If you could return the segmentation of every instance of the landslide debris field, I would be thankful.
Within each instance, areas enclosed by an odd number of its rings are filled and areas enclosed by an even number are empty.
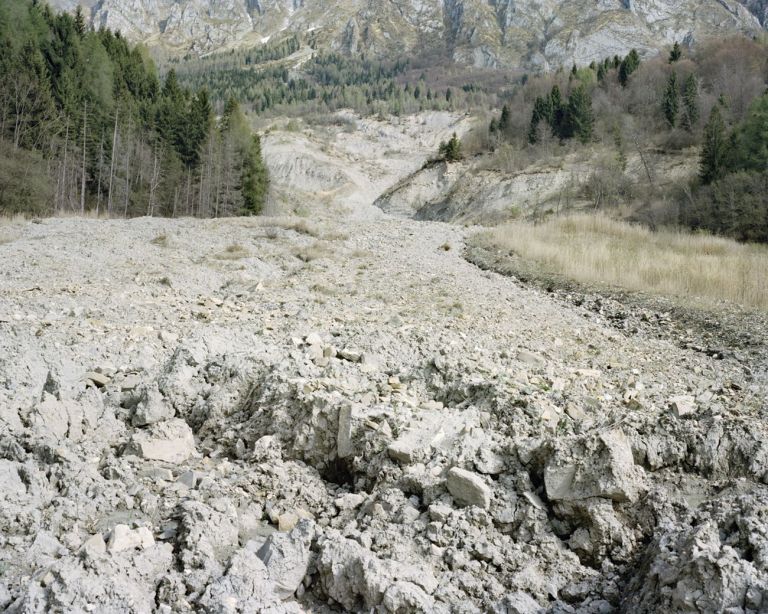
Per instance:
[[[565,302],[464,261],[465,228],[384,217],[310,221],[278,219],[104,221],[63,219],[7,224],[0,230],[0,609],[10,612],[344,612],[767,612],[768,605],[768,441],[765,370],[738,351],[712,356],[654,336],[648,327],[627,335],[594,310]]]

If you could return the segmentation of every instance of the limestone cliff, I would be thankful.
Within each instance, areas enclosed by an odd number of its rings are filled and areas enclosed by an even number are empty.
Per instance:
[[[736,32],[756,33],[762,29],[768,7],[765,0],[539,0],[344,0],[336,3],[325,0],[95,0],[82,2],[90,11],[94,26],[119,30],[127,37],[183,52],[203,53],[238,46],[255,45],[287,32],[312,33],[321,46],[353,52],[365,51],[380,55],[428,49],[443,50],[458,62],[479,66],[519,66],[547,69],[574,62],[582,64],[614,54],[622,54],[632,47],[649,53],[678,40],[694,44],[705,37]],[[76,0],[51,0],[58,7],[72,9]]]

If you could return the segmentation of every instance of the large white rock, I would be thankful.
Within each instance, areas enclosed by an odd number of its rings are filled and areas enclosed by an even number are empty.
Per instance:
[[[117,524],[111,532],[107,546],[107,550],[113,553],[120,552],[131,549],[144,549],[154,545],[154,538],[151,532],[145,527],[140,527],[132,531],[127,525],[121,524]]]
[[[174,415],[174,409],[171,405],[160,392],[156,384],[144,387],[141,391],[140,400],[132,418],[132,424],[135,426],[146,426],[172,418]]]
[[[274,585],[274,590],[282,600],[290,598],[300,586],[307,572],[310,559],[310,547],[314,534],[313,522],[303,519],[290,533],[273,533],[262,547],[257,554],[267,568],[268,574]]]
[[[196,453],[195,442],[193,432],[187,423],[180,419],[174,419],[154,425],[148,430],[134,434],[128,447],[128,451],[146,459],[178,464],[184,462]]]
[[[335,534],[324,538],[316,564],[324,591],[349,611],[357,610],[361,599],[368,611],[383,605],[391,612],[423,611],[434,612],[447,611],[430,596],[438,587],[438,581],[428,569],[393,560],[383,560],[354,541]]]
[[[481,476],[475,473],[455,467],[448,472],[446,485],[449,491],[456,501],[463,505],[480,507],[486,509],[490,506],[492,492]]]
[[[607,498],[618,502],[635,501],[645,486],[645,475],[641,468],[635,465],[630,442],[621,430],[617,430],[601,433],[594,438],[567,443],[555,451],[544,469],[544,482],[548,498],[553,501],[570,501],[598,497]]]

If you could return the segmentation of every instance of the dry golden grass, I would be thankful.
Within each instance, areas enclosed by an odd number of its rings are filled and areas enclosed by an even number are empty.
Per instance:
[[[313,244],[295,249],[293,253],[295,257],[304,262],[309,263],[315,260],[330,257],[333,253],[329,247],[320,241],[317,241]]]
[[[264,228],[267,233],[273,233],[275,229],[280,229],[287,230],[312,237],[317,239],[321,234],[321,229],[315,224],[303,218],[291,217],[254,217],[240,223],[247,227],[260,228]]]
[[[167,234],[163,233],[164,234],[160,234],[151,240],[150,243],[153,245],[161,247],[169,247],[171,242]]]
[[[10,215],[0,215],[0,227],[25,223],[29,220],[24,214],[18,213]]]
[[[236,260],[246,258],[251,255],[249,250],[245,247],[238,243],[232,243],[226,247],[224,251],[216,255],[215,258],[221,260]]]
[[[295,233],[326,241],[345,241],[350,238],[349,234],[345,231],[333,228],[329,228],[328,225],[310,221],[300,217],[262,217],[258,218],[251,218],[245,223],[247,227],[258,228],[263,229],[264,235],[268,239],[273,240],[279,237],[278,230],[285,230],[295,232]]]
[[[553,219],[539,225],[516,222],[484,233],[479,239],[481,243],[510,252],[534,264],[544,272],[563,276],[582,283],[614,286],[628,290],[681,297],[697,302],[727,301],[749,308],[768,310],[768,248],[756,245],[742,244],[723,238],[682,232],[666,231],[653,232],[643,227],[616,221],[603,216],[583,214]]]

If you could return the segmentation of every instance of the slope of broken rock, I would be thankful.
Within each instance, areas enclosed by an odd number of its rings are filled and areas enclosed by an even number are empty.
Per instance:
[[[465,229],[382,217],[375,220],[320,220],[310,234],[284,220],[167,220],[99,221],[59,219],[13,225],[13,240],[0,246],[0,544],[0,606],[13,614],[54,611],[473,612],[613,612],[762,611],[768,602],[766,381],[730,355],[718,359],[646,334],[627,335],[603,321],[493,272],[484,272],[462,259]]]

